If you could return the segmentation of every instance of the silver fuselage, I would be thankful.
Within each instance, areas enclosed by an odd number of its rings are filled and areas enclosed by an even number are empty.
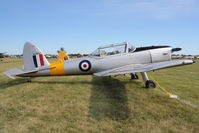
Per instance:
[[[129,53],[124,53],[106,56],[91,56],[85,57],[69,60],[64,62],[64,75],[87,75],[111,69],[116,68],[127,65],[132,64],[148,64],[158,62],[167,61],[171,60],[171,56],[172,48],[170,47],[166,47],[164,48],[160,48],[148,50],[141,51]],[[30,77],[41,76],[50,76],[50,70],[48,69],[42,69],[35,73],[23,75],[26,76]],[[85,60],[90,62],[90,69],[87,71],[82,71],[80,68],[80,62],[84,61]]]

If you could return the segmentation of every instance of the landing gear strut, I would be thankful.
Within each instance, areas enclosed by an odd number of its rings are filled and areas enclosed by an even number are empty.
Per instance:
[[[144,82],[145,82],[145,87],[148,88],[156,88],[156,84],[153,80],[149,80],[149,79],[146,72],[141,72],[142,77]]]
[[[32,79],[33,78],[29,77],[27,78],[27,82],[32,82],[31,78]]]
[[[138,75],[135,73],[131,73],[131,79],[139,79]]]

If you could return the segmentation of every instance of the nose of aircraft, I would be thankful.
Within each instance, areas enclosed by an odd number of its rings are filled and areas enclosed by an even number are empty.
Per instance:
[[[182,50],[182,48],[172,48],[172,52],[174,52]]]

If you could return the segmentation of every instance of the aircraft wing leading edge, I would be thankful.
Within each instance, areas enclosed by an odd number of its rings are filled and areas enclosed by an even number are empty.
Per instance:
[[[184,65],[192,64],[195,62],[192,60],[171,60],[173,61],[168,61],[155,63],[145,64],[134,64],[128,65],[121,67],[107,70],[95,73],[94,74],[94,75],[99,76],[109,76],[122,74],[126,74],[140,72],[145,72],[161,69],[171,67],[179,66]]]

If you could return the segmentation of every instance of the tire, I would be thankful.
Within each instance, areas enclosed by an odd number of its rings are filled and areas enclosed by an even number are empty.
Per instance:
[[[131,79],[139,79],[138,75],[136,74],[131,74]]]
[[[153,80],[150,80],[146,81],[146,88],[156,88],[156,84]]]

